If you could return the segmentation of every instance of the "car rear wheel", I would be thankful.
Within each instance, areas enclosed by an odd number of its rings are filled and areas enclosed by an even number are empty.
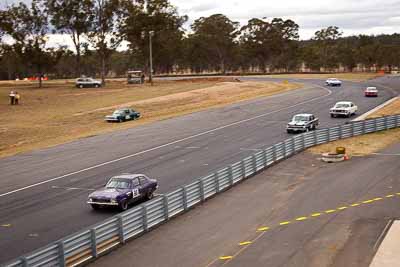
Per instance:
[[[128,202],[126,201],[122,201],[119,205],[119,209],[122,211],[124,211],[128,209]]]
[[[82,90],[83,86],[82,84],[78,86],[80,87],[78,88],[81,88]]]
[[[99,88],[99,85],[97,84],[95,84],[95,88]]]

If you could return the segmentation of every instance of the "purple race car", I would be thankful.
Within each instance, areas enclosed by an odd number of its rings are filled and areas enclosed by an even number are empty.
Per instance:
[[[128,205],[141,199],[145,199],[149,200],[153,198],[154,192],[158,187],[158,183],[155,179],[151,179],[142,174],[122,174],[111,178],[105,186],[104,188],[97,190],[89,195],[87,203],[91,205],[93,209],[98,210],[100,207],[111,206],[117,207],[123,211],[127,209]]]

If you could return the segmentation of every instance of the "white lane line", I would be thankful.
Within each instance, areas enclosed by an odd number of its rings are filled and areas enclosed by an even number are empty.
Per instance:
[[[0,197],[2,197],[25,190],[31,188],[38,186],[77,174],[97,168],[140,155],[172,145],[201,136],[208,134],[230,127],[254,120],[289,109],[312,102],[317,100],[331,95],[332,91],[322,86],[313,84],[314,87],[322,88],[329,93],[321,96],[315,97],[305,101],[286,107],[282,108],[262,114],[246,119],[245,119],[225,125],[221,126],[190,136],[177,140],[142,151],[112,160],[79,170],[56,177],[20,188],[4,193],[0,194]]]
[[[58,189],[73,190],[78,190],[91,191],[95,191],[95,189],[85,188],[69,187],[68,187],[52,186],[53,189]]]
[[[196,146],[188,146],[190,147],[185,147],[185,149],[200,149],[200,147]]]

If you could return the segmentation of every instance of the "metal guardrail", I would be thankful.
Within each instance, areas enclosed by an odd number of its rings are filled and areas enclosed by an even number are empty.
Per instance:
[[[279,161],[291,156],[310,147],[336,140],[369,133],[400,127],[400,115],[394,115],[369,120],[353,122],[340,126],[322,129],[297,135],[284,141],[271,146],[227,167],[199,179],[192,183],[124,212],[90,228],[60,240],[17,259],[5,265],[9,267],[46,266],[77,266],[96,258],[110,249],[142,234],[200,203]]]

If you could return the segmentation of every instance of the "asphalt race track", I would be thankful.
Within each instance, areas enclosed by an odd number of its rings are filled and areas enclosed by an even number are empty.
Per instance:
[[[331,119],[328,110],[336,102],[342,100],[353,101],[359,108],[359,115],[398,94],[400,86],[400,78],[385,78],[364,83],[344,82],[341,88],[325,88],[322,80],[300,80],[305,84],[304,88],[279,95],[247,101],[217,109],[213,109],[126,130],[83,139],[51,148],[6,158],[0,160],[0,251],[8,253],[0,253],[0,264],[116,214],[116,211],[108,210],[95,212],[85,203],[88,194],[94,189],[103,186],[110,176],[126,172],[137,173],[144,173],[159,180],[160,187],[158,193],[165,193],[254,153],[258,149],[265,148],[288,137],[285,130],[286,124],[293,114],[305,112],[314,113],[320,120],[320,128],[342,124],[350,119]],[[362,93],[366,85],[377,84],[380,94],[379,98],[365,98]],[[267,78],[253,77],[247,79],[268,80]]]

